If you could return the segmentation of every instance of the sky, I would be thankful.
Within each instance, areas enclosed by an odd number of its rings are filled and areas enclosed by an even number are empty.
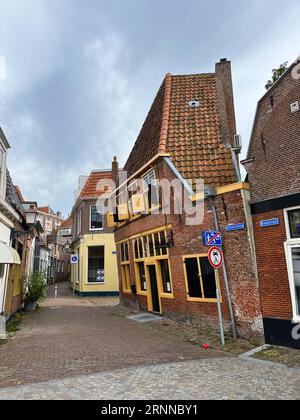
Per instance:
[[[38,201],[40,205],[50,205],[54,211],[62,211],[65,217],[70,213],[79,176],[89,174],[93,169],[110,168],[113,156],[118,156],[121,166],[125,163],[160,85],[166,73],[183,74],[213,72],[216,61],[226,57],[232,61],[238,131],[243,136],[244,146],[242,158],[246,155],[257,102],[265,91],[264,87],[273,69],[285,61],[293,62],[299,55],[300,25],[300,0],[289,0],[284,4],[278,0],[209,0],[0,0],[0,123],[11,145],[8,162],[14,183],[20,187],[26,200]]]

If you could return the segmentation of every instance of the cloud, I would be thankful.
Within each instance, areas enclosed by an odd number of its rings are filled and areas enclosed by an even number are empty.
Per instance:
[[[0,55],[0,82],[2,79],[2,81],[7,79],[7,75],[6,58],[2,55]]]
[[[272,68],[287,60],[294,60],[299,53],[297,41],[300,37],[299,15],[300,5],[298,0],[290,0],[288,8],[282,8],[280,0],[254,0],[250,3],[228,0],[225,5],[218,0],[190,0],[186,6],[179,0],[165,0],[159,4],[149,0],[89,0],[88,5],[81,0],[25,0],[1,0],[0,49],[0,64],[4,59],[5,80],[0,77],[0,124],[4,129],[12,147],[9,156],[9,166],[14,182],[20,185],[26,198],[39,201],[67,214],[73,205],[73,194],[79,176],[97,168],[109,168],[114,154],[124,164],[139,132],[156,93],[166,73],[195,73],[213,71],[215,62],[225,56],[232,59],[238,127],[244,138],[244,155],[246,151],[257,102],[263,93],[266,80],[270,77]]]

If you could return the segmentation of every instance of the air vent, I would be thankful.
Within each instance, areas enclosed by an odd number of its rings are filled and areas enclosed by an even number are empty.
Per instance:
[[[300,106],[299,101],[297,101],[293,103],[290,106],[291,112],[294,113],[299,112],[300,110]]]
[[[200,101],[196,100],[190,100],[188,104],[189,108],[199,108],[200,106]]]

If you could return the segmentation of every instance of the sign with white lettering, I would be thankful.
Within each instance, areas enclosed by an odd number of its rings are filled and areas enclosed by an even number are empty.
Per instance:
[[[264,220],[260,222],[260,226],[262,227],[266,227],[277,226],[281,223],[280,222],[278,218],[273,218],[275,219]]]

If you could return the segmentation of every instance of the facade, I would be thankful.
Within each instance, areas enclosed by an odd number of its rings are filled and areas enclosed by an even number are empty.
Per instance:
[[[73,239],[72,234],[72,229],[73,221],[70,216],[61,226],[48,237],[48,243],[52,244],[57,246],[57,256],[55,278],[55,282],[62,282],[71,281],[70,251],[70,247]]]
[[[119,187],[112,196],[117,202],[116,215],[107,217],[115,227],[115,238],[118,254],[118,264],[122,303],[136,305],[141,309],[183,319],[191,318],[218,329],[217,290],[220,294],[223,317],[227,326],[237,327],[239,335],[262,334],[262,324],[255,259],[252,225],[249,206],[249,185],[240,182],[238,155],[240,149],[237,145],[234,104],[230,62],[225,59],[217,63],[215,73],[183,76],[167,75],[156,97],[124,169],[128,177],[126,182],[119,181]],[[204,245],[201,234],[206,231],[222,232],[226,271],[212,269],[208,259],[209,247]],[[174,189],[174,180],[181,185],[184,196],[190,207],[179,214],[175,209],[183,200]],[[204,180],[205,187],[200,193],[195,189],[195,185]],[[167,182],[171,187],[167,193],[161,186]],[[165,201],[167,195],[170,199],[170,208]],[[191,223],[191,208],[195,210]],[[124,188],[128,194],[123,198]]]
[[[97,206],[97,200],[111,189],[112,172],[100,170],[98,171],[93,171],[84,183],[80,177],[80,187],[77,192],[75,204],[72,211],[73,229],[72,227],[73,241],[71,247],[72,253],[78,257],[78,263],[71,266],[71,277],[72,287],[75,293],[80,296],[119,296],[119,288],[116,252],[113,229],[108,227],[106,221]]]
[[[247,158],[243,163],[247,171],[251,189],[251,206],[254,228],[261,301],[266,340],[268,344],[280,345],[300,348],[300,341],[293,339],[292,334],[293,328],[300,323],[300,165],[300,95],[299,62],[295,62],[276,84],[259,101]]]
[[[34,262],[34,258],[35,236],[42,231],[41,226],[34,224],[28,225],[25,212],[22,206],[20,189],[14,185],[6,166],[6,155],[9,148],[9,145],[2,130],[0,128],[0,182],[1,186],[0,195],[0,314],[7,319],[21,308],[26,286],[26,280],[32,269]]]
[[[26,213],[30,212],[35,214],[35,220],[42,228],[42,233],[35,240],[35,245],[34,266],[33,271],[38,272],[44,272],[47,276],[49,282],[54,282],[56,275],[58,254],[59,252],[59,246],[53,239],[53,232],[58,231],[58,230],[64,221],[60,212],[55,212],[48,206],[39,208],[37,202],[25,201],[22,204]]]

